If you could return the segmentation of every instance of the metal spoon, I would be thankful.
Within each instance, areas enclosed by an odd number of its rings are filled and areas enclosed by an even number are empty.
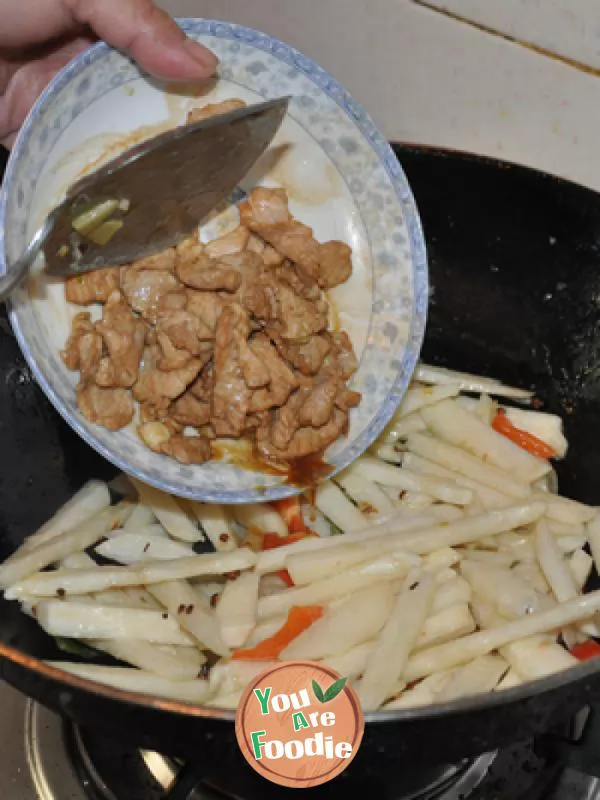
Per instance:
[[[170,130],[135,146],[76,183],[69,191],[64,201],[51,212],[32,238],[23,254],[0,278],[0,300],[4,300],[25,277],[40,253],[44,252],[46,273],[65,277],[109,266],[117,266],[154,254],[178,243],[193,233],[208,214],[228,198],[270,144],[286,114],[290,98],[286,97],[246,107]],[[92,221],[87,227],[81,222],[86,220]]]

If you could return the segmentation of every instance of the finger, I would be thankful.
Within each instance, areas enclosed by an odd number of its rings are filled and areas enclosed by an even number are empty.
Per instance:
[[[32,106],[53,77],[78,54],[88,48],[95,41],[89,37],[80,37],[47,52],[35,59],[21,63],[12,64],[12,71],[3,93],[0,97],[0,143],[7,147],[11,147],[20,127]]]
[[[218,62],[213,53],[198,43],[189,39],[168,14],[154,5],[150,0],[62,0],[78,22],[89,25],[98,36],[115,48],[126,51],[146,70],[157,78],[176,81],[189,81],[206,79],[214,75]]]

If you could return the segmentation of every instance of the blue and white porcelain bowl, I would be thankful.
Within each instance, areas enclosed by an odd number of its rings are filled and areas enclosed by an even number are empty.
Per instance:
[[[42,95],[23,126],[7,167],[0,205],[0,259],[3,271],[20,256],[33,232],[77,177],[134,143],[184,121],[188,108],[236,96],[250,103],[291,94],[289,113],[272,147],[288,146],[260,183],[287,189],[292,214],[313,228],[318,240],[344,239],[353,249],[354,271],[349,282],[329,293],[341,326],[348,331],[361,363],[352,385],[364,398],[352,414],[348,436],[335,443],[325,455],[336,473],[362,454],[381,432],[399,404],[416,365],[424,333],[428,295],[426,251],[419,217],[408,182],[395,156],[369,116],[332,77],[311,60],[285,44],[259,32],[224,22],[188,18],[177,21],[190,36],[206,44],[220,57],[220,79],[200,97],[185,89],[156,84],[121,54],[100,43],[78,57],[57,76]],[[57,410],[84,440],[120,469],[164,491],[206,502],[241,503],[282,498],[297,491],[275,476],[247,470],[224,460],[200,466],[185,466],[148,450],[138,438],[134,426],[115,433],[87,422],[74,401],[77,374],[67,371],[60,357],[76,309],[65,301],[62,283],[37,275],[12,296],[10,316],[14,332],[36,379]],[[234,221],[234,208],[202,230],[203,239],[214,236]]]

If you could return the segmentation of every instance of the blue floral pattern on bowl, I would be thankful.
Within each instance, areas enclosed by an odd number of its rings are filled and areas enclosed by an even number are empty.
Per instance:
[[[229,85],[239,86],[263,98],[291,95],[289,117],[304,138],[314,143],[335,171],[353,207],[354,224],[365,250],[372,300],[360,365],[352,386],[363,393],[363,401],[353,413],[348,437],[334,444],[325,455],[337,474],[365,451],[385,427],[401,401],[417,362],[425,328],[428,297],[427,259],[420,220],[407,179],[395,155],[368,115],[327,72],[298,51],[260,32],[225,22],[199,19],[177,20],[188,35],[212,48],[221,61],[220,78]],[[130,431],[113,433],[89,423],[78,410],[74,394],[75,376],[67,371],[47,333],[53,322],[41,319],[25,286],[11,297],[10,316],[14,332],[37,381],[58,411],[86,442],[122,470],[164,491],[206,502],[243,503],[281,498],[296,491],[275,476],[252,472],[221,460],[200,466],[185,466],[150,451]],[[26,120],[10,159],[0,200],[0,259],[4,269],[20,255],[32,230],[37,195],[60,138],[109,94],[145,81],[137,66],[101,42],[75,59],[47,88]]]

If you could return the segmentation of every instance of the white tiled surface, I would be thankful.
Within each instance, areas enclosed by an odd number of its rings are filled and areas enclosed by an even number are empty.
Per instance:
[[[368,109],[389,139],[467,150],[532,166],[600,189],[600,78],[453,19],[442,13],[419,6],[411,0],[162,0],[162,5],[176,16],[206,16],[229,20],[261,29],[290,43],[322,64]],[[461,6],[518,6],[517,0],[455,0]],[[570,0],[574,7],[590,10],[594,4],[600,28],[600,0]],[[556,20],[569,0],[544,0],[544,9],[553,7]],[[572,27],[569,41],[576,41],[576,27]]]

